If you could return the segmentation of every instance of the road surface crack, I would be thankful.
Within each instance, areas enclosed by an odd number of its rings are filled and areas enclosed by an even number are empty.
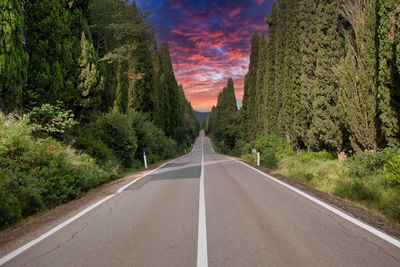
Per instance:
[[[87,223],[85,223],[81,228],[81,229],[73,233],[69,239],[57,245],[58,246],[52,249],[53,250],[48,251],[45,253],[31,260],[30,260],[22,265],[23,266],[25,266],[38,260],[41,258],[42,258],[51,254],[65,244],[73,240],[75,237],[77,235],[86,229],[89,224]]]

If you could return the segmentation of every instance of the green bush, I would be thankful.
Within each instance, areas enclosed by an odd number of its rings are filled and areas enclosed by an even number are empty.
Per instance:
[[[306,162],[317,159],[320,160],[332,160],[337,158],[337,153],[328,152],[324,150],[323,151],[317,152],[305,152],[298,154],[296,154],[296,159],[302,162]]]
[[[400,150],[398,150],[397,153],[390,158],[385,165],[385,172],[387,175],[387,180],[389,185],[392,186],[396,186],[400,185]]]
[[[132,128],[132,123],[129,119],[129,117],[120,113],[114,112],[106,115],[98,121],[100,128],[100,137],[107,146],[112,150],[114,154],[121,162],[124,167],[131,168],[134,162],[134,157],[137,147],[137,139],[134,131]]]
[[[59,143],[52,138],[38,139],[32,136],[32,129],[25,120],[9,124],[4,123],[2,115],[0,117],[0,230],[18,221],[22,218],[36,213],[41,210],[53,207],[76,198],[89,189],[116,178],[117,174],[115,170],[106,171],[95,164],[95,160],[86,155],[79,154],[74,150]]]
[[[277,167],[280,159],[286,156],[294,154],[293,148],[286,142],[284,138],[274,135],[265,135],[248,144],[244,146],[242,151],[242,155],[251,153],[251,149],[255,148],[256,149],[260,149],[260,159],[263,166],[273,169]]]
[[[386,149],[381,151],[367,151],[359,152],[354,155],[346,160],[346,164],[348,168],[349,174],[350,176],[363,177],[367,176],[372,175],[383,169],[385,165],[392,156],[395,150],[391,148]]]
[[[150,122],[145,115],[137,112],[129,112],[127,115],[137,136],[137,140],[138,146],[135,156],[138,161],[142,161],[143,157],[143,151],[145,151],[149,164],[160,160],[170,158],[176,155],[177,145],[175,141],[166,137],[163,131]]]
[[[74,115],[71,110],[64,110],[61,108],[62,102],[58,101],[56,105],[44,104],[39,107],[34,107],[27,115],[27,120],[32,124],[32,128],[34,132],[40,135],[43,134],[48,134],[57,137],[57,134],[65,133],[69,129],[78,124],[78,122],[74,120]]]
[[[74,130],[73,134],[75,138],[74,146],[88,154],[94,158],[103,165],[108,164],[113,165],[117,167],[120,165],[117,158],[114,154],[113,150],[107,146],[105,142],[101,139],[100,135],[103,134],[104,137],[103,131],[100,124],[96,122],[86,124],[77,126]]]

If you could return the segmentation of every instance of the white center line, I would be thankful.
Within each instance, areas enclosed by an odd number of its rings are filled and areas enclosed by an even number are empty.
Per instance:
[[[197,267],[208,267],[207,244],[206,219],[205,203],[204,190],[204,156],[203,139],[202,135],[202,147],[201,170],[200,182],[199,201],[199,211],[198,234],[198,240]]]

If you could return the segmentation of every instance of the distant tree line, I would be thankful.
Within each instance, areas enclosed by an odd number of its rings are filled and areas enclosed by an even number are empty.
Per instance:
[[[389,146],[398,146],[400,142],[400,4],[397,0],[279,0],[273,3],[271,12],[266,19],[268,26],[268,37],[254,33],[251,40],[251,49],[249,70],[245,78],[243,105],[240,112],[240,138],[236,141],[249,142],[267,133],[282,136],[299,152],[303,150],[314,151],[326,150],[341,153],[375,150]],[[209,123],[214,119],[210,116]]]
[[[192,143],[197,134],[199,126],[192,107],[184,95],[182,87],[177,84],[170,57],[168,45],[164,43],[157,47],[152,26],[143,22],[149,14],[140,12],[134,1],[122,0],[1,0],[0,7],[0,108],[6,115],[11,112],[26,113],[45,104],[60,105],[62,109],[72,111],[77,121],[81,124],[89,123],[110,112],[118,112],[124,114],[130,111],[136,111],[144,114],[169,137],[177,141],[179,145]]]

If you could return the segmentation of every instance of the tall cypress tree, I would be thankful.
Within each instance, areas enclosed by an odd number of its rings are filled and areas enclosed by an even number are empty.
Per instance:
[[[22,98],[22,88],[26,78],[26,66],[28,57],[24,50],[23,44],[24,34],[24,16],[22,8],[22,2],[17,0],[2,0],[0,3],[0,81],[0,109],[7,113],[20,106]]]
[[[245,75],[244,90],[243,103],[241,111],[241,133],[244,140],[248,141],[255,137],[256,109],[256,89],[258,65],[259,56],[259,52],[260,38],[257,32],[255,32],[252,37],[251,42],[251,50],[250,57],[249,70],[246,76]]]
[[[264,82],[264,109],[265,119],[264,117],[265,131],[268,133],[273,133],[278,134],[279,132],[277,127],[277,123],[279,111],[279,96],[278,92],[275,87],[275,79],[277,79],[276,70],[276,46],[278,31],[278,10],[274,1],[273,3],[270,15],[266,17],[266,22],[269,26],[268,31],[267,55],[266,64],[266,68]]]
[[[282,96],[282,106],[280,116],[280,120],[282,124],[282,129],[286,137],[287,141],[291,142],[299,151],[301,144],[298,116],[301,108],[300,97],[301,92],[299,79],[301,74],[301,65],[299,37],[300,33],[298,25],[300,24],[299,15],[299,4],[297,0],[287,0],[285,13],[287,18],[286,22],[285,37],[286,41],[284,49],[283,70],[282,76],[283,82],[283,87],[281,88]]]
[[[256,128],[255,126],[256,134],[259,136],[263,134],[264,124],[264,97],[265,93],[264,86],[264,80],[265,76],[267,59],[267,55],[268,51],[267,42],[265,38],[265,33],[263,32],[260,38],[259,53],[258,65],[256,79],[256,88],[255,107],[256,119],[255,117]]]
[[[318,143],[318,147],[312,147],[315,149],[325,149],[338,151],[342,151],[343,147],[343,141],[342,130],[340,127],[340,121],[339,112],[337,107],[338,97],[338,90],[337,79],[332,70],[333,66],[337,65],[339,57],[338,54],[339,47],[338,42],[338,31],[337,27],[338,19],[338,13],[336,9],[336,2],[331,0],[321,0],[318,6],[317,14],[319,14],[317,24],[317,54],[315,75],[316,75],[314,92],[313,117],[311,128],[312,137],[316,139],[311,143]]]
[[[140,75],[141,77],[134,82],[130,89],[129,96],[129,107],[141,112],[148,113],[153,119],[154,105],[154,69],[152,60],[152,56],[149,47],[149,43],[144,37],[137,42],[133,57],[135,62],[133,64],[135,73]]]
[[[399,124],[400,104],[400,76],[398,70],[398,61],[396,64],[396,57],[395,53],[396,49],[396,27],[398,33],[399,15],[399,5],[396,0],[379,0],[378,3],[378,59],[378,108],[380,123],[380,130],[383,137],[381,141],[386,145],[395,145],[399,144],[399,140],[400,128]]]
[[[316,11],[317,5],[314,0],[303,0],[300,4],[300,22],[299,24],[300,28],[299,43],[300,47],[301,69],[301,75],[299,80],[300,84],[299,109],[297,112],[297,118],[296,123],[299,136],[307,150],[309,150],[313,147],[317,146],[317,144],[312,142],[316,140],[309,137],[313,108],[312,109],[313,101],[313,93],[315,78],[316,47],[315,45],[316,39],[316,27],[315,22],[317,19],[317,15]]]
[[[50,103],[56,103],[56,101],[61,101],[70,106],[75,95],[77,64],[75,60],[73,51],[74,45],[74,39],[70,29],[71,23],[71,14],[64,7],[59,0],[35,0],[26,2],[25,9],[26,19],[25,23],[26,27],[26,48],[30,58],[28,69],[29,76],[27,89],[32,93],[26,94],[26,102],[35,104]],[[34,99],[30,98],[33,94],[39,96]]]
[[[278,116],[276,122],[277,133],[284,134],[285,131],[284,122],[282,119],[282,96],[284,89],[284,80],[283,74],[285,70],[284,57],[285,59],[285,52],[287,33],[286,35],[288,25],[287,10],[289,0],[282,0],[277,3],[279,3],[278,8],[276,36],[275,47],[275,70],[274,72],[277,77],[275,81],[274,87],[276,95],[275,101],[276,101],[275,107],[278,112]]]
[[[168,136],[174,137],[176,133],[176,129],[180,126],[180,122],[182,121],[182,114],[179,109],[180,105],[179,100],[178,85],[175,77],[171,60],[169,53],[169,48],[167,43],[162,43],[159,50],[160,56],[162,79],[162,85],[164,88],[165,114],[166,126],[167,124],[165,131]]]
[[[377,86],[376,82],[377,74],[377,61],[376,56],[377,52],[376,41],[376,2],[372,0],[364,6],[361,5],[357,8],[363,10],[361,18],[357,23],[353,23],[351,28],[352,34],[346,34],[347,44],[347,54],[343,61],[340,73],[341,88],[340,101],[344,119],[349,135],[350,142],[353,150],[373,150],[377,149],[377,122],[376,118],[377,98]]]

